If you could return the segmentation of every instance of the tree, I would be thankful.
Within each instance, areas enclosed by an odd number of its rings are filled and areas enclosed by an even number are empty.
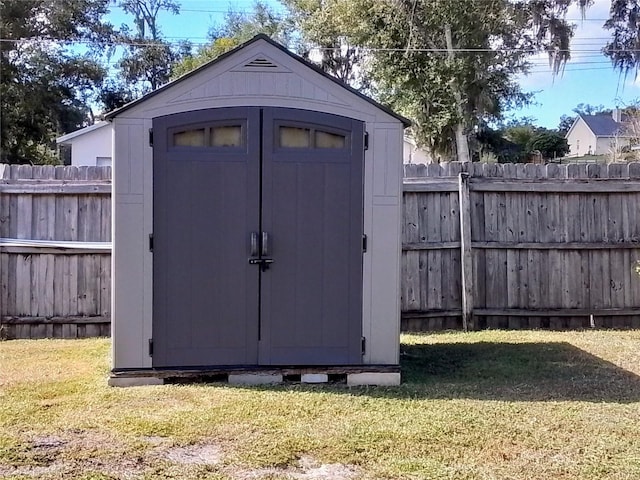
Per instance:
[[[569,151],[569,146],[567,141],[562,134],[558,132],[544,129],[539,129],[532,137],[529,144],[529,151],[540,151],[544,159],[552,159],[565,156]]]
[[[560,121],[558,126],[558,130],[561,134],[566,135],[575,122],[576,117],[574,116],[570,116],[565,114],[560,117]]]
[[[71,131],[89,123],[92,119],[89,100],[97,90],[106,75],[106,71],[94,57],[91,49],[83,53],[65,48],[66,44],[74,42],[83,42],[91,47],[96,47],[112,38],[113,28],[101,20],[107,11],[109,0],[68,0],[64,1],[38,0],[4,0],[0,5],[0,30],[4,39],[0,44],[0,151],[0,161],[11,163],[54,163],[56,159],[53,149],[54,139],[58,134]]]
[[[526,154],[523,147],[505,137],[503,130],[497,129],[493,129],[489,126],[480,129],[473,138],[472,145],[476,145],[473,157],[475,161],[482,161],[487,155],[492,156],[500,163],[518,163],[526,160]]]
[[[351,42],[350,38],[342,32],[340,24],[331,19],[333,12],[329,2],[322,0],[311,1],[307,0],[281,0],[288,10],[288,20],[295,29],[298,35],[295,48],[300,55],[308,60],[318,64],[323,70],[336,78],[353,87],[366,91],[370,87],[367,76],[363,72],[367,57],[363,50]]]
[[[582,115],[590,115],[603,114],[605,113],[610,114],[612,109],[607,109],[602,105],[598,105],[596,106],[588,104],[580,103],[572,110],[576,113]]]
[[[175,67],[171,78],[176,78],[216,58],[258,34],[262,33],[285,45],[289,43],[290,37],[290,25],[267,4],[258,0],[250,13],[238,12],[231,9],[225,14],[225,19],[222,25],[212,27],[209,32],[211,43],[201,48],[194,55],[185,55]]]
[[[531,124],[523,124],[519,125],[515,125],[508,127],[503,130],[503,134],[505,138],[517,145],[521,148],[524,153],[529,153],[532,141],[538,131],[537,127]]]
[[[437,154],[457,151],[460,159],[468,158],[467,136],[482,126],[499,120],[507,109],[527,103],[532,96],[521,90],[515,76],[528,70],[527,59],[535,52],[548,51],[554,69],[558,70],[569,57],[568,46],[573,30],[564,18],[572,0],[541,0],[534,2],[496,0],[286,0],[294,14],[303,18],[296,22],[310,40],[322,40],[321,32],[340,32],[339,43],[345,43],[364,55],[364,62],[358,66],[370,81],[374,95],[414,121],[414,136],[419,143]],[[577,0],[585,8],[589,1]]]
[[[104,112],[109,112],[118,108],[132,101],[136,98],[128,87],[119,82],[109,78],[106,82],[104,82],[97,97],[98,102],[102,105]]]
[[[121,42],[127,45],[127,50],[117,64],[125,83],[121,87],[129,84],[129,95],[140,95],[156,89],[170,79],[173,67],[178,60],[190,51],[190,44],[185,42],[176,48],[162,38],[158,20],[159,13],[165,11],[174,14],[179,14],[179,5],[172,0],[123,0],[118,4],[124,11],[134,16],[135,27],[133,31],[124,24],[121,29]]]
[[[633,70],[637,71],[640,64],[640,29],[638,21],[640,17],[640,3],[636,0],[611,0],[610,17],[604,24],[604,28],[612,31],[612,37],[603,50],[604,54],[610,58],[615,68],[626,74]]]

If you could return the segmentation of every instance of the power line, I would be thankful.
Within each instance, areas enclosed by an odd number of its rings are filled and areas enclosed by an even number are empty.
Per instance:
[[[100,43],[101,45],[118,46],[137,46],[141,47],[150,46],[159,46],[159,42],[155,43],[150,41],[138,42],[140,41],[124,42],[94,42],[87,40],[66,40],[49,38],[29,39],[18,39],[0,38],[0,42],[9,43],[15,43],[36,44],[41,42],[56,43],[64,45],[91,44]],[[538,49],[522,48],[454,48],[452,51],[462,53],[528,53],[532,54],[547,53],[548,51]],[[414,53],[446,53],[450,51],[445,48],[397,48],[375,47],[354,47],[363,52]],[[580,48],[578,49],[565,49],[551,50],[550,53],[640,53],[640,49],[600,49]],[[341,51],[342,47],[326,47],[312,46],[311,49],[319,51]],[[165,42],[172,46],[180,46],[179,42]],[[198,43],[196,42],[191,45],[208,45],[212,42]],[[183,39],[188,41],[188,36]],[[171,37],[175,39],[182,37]]]

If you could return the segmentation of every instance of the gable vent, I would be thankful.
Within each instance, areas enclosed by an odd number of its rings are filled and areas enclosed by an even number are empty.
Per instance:
[[[278,66],[269,60],[265,58],[261,57],[257,57],[244,65],[245,67],[262,68],[277,68]]]

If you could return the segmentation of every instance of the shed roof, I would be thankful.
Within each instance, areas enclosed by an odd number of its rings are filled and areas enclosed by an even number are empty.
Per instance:
[[[580,116],[584,121],[592,132],[598,137],[610,137],[620,135],[623,129],[623,123],[615,121],[611,114],[605,113],[607,114],[584,115],[580,114]]]
[[[297,61],[366,101],[388,114],[397,119],[406,127],[412,125],[410,120],[394,112],[388,107],[383,105],[325,72],[317,66],[301,57],[293,53],[283,46],[264,34],[258,34],[248,41],[210,61],[173,81],[166,84],[136,100],[110,112],[105,115],[106,120],[110,120],[133,107],[187,79],[231,56],[250,45],[261,40],[265,41],[274,47],[285,53]]]

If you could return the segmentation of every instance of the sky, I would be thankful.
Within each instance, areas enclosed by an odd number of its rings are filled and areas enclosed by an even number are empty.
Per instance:
[[[606,108],[623,107],[633,103],[640,98],[640,81],[636,82],[633,71],[626,77],[613,69],[610,60],[600,52],[610,35],[608,31],[603,29],[603,23],[608,18],[611,0],[594,0],[594,4],[588,9],[584,21],[577,7],[572,7],[567,16],[576,26],[571,48],[571,58],[560,75],[554,77],[548,64],[548,58],[543,54],[531,58],[533,65],[531,73],[518,79],[524,91],[535,92],[534,103],[530,106],[509,112],[512,117],[534,117],[535,124],[549,128],[557,128],[562,114],[571,115],[578,104],[602,105]],[[207,34],[211,26],[222,24],[225,12],[231,8],[237,11],[250,11],[255,0],[176,0],[181,6],[180,15],[162,14],[159,19],[163,35],[168,40],[174,42],[186,39],[197,45],[207,43]],[[130,16],[125,15],[118,7],[113,7],[109,19],[114,25],[131,22]],[[277,10],[283,8],[274,0],[267,0]]]

